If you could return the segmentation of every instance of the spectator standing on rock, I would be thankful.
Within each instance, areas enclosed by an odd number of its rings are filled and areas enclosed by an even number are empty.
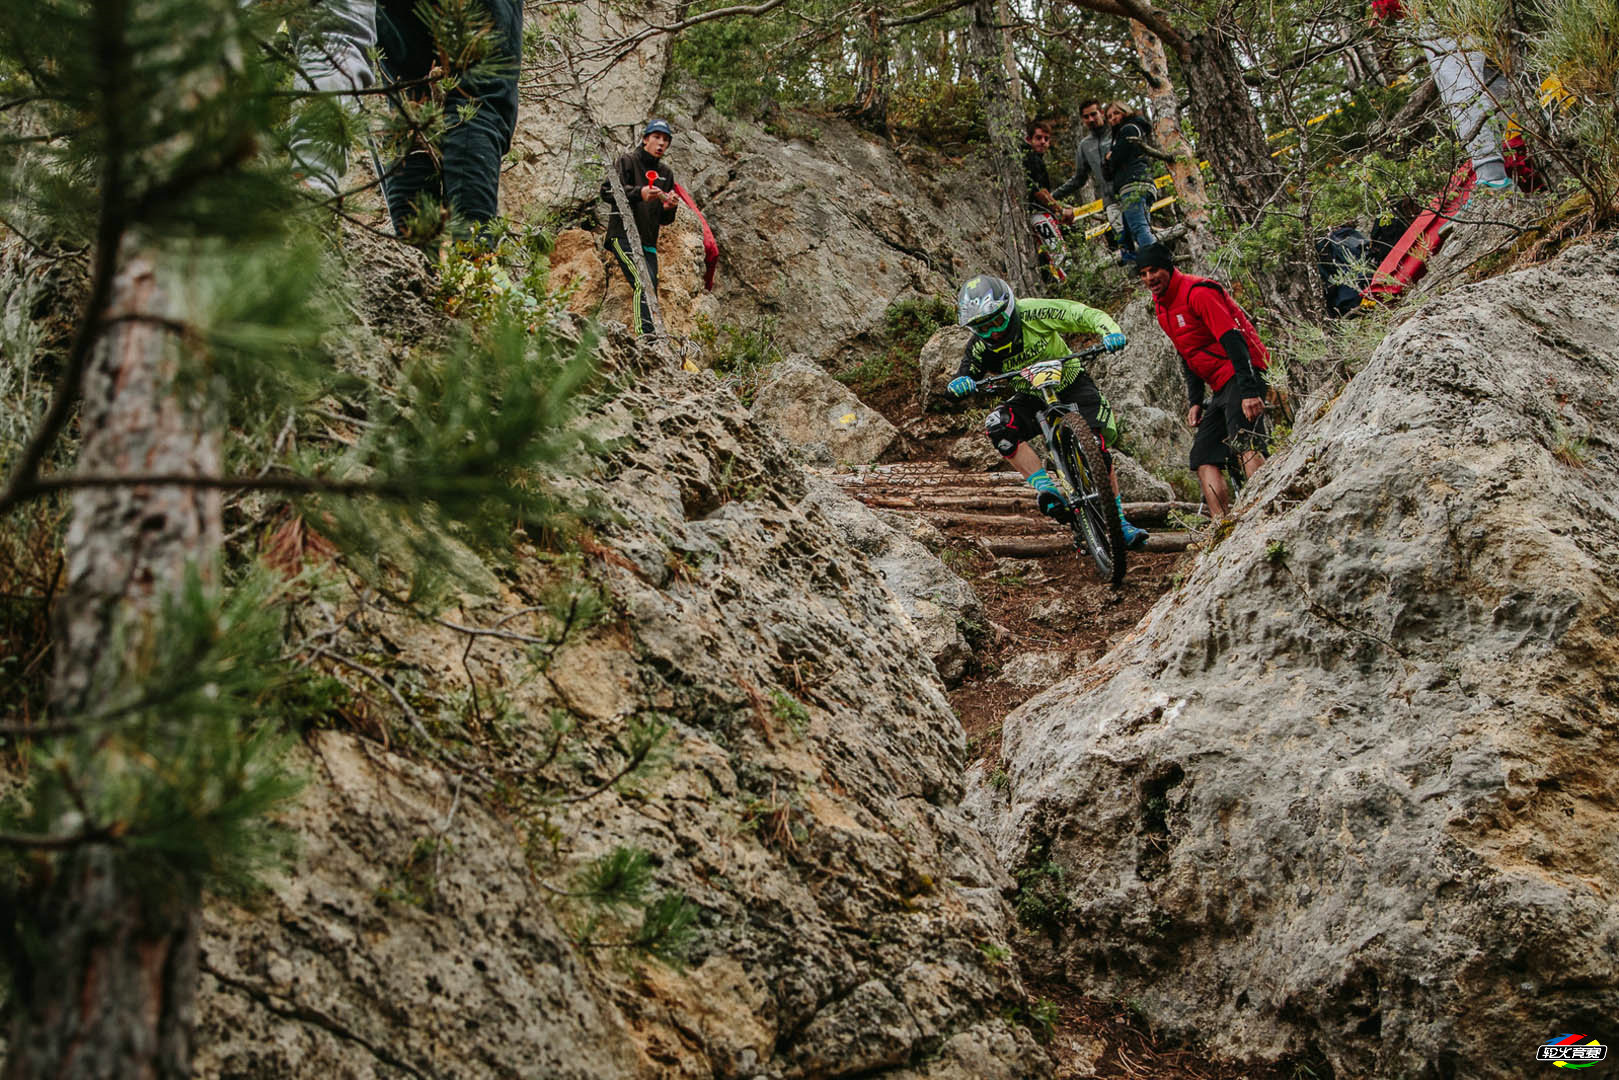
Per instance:
[[[437,148],[418,140],[390,172],[384,185],[390,215],[397,233],[426,243],[438,235],[446,208],[452,233],[462,237],[497,216],[500,164],[512,142],[517,119],[519,61],[522,43],[522,0],[477,0],[468,7],[487,14],[489,31],[449,58],[449,69],[443,67],[443,53],[450,43],[437,41],[416,0],[381,0],[377,5],[377,29],[384,76],[389,82],[404,85],[394,96],[426,102],[433,88],[409,85],[432,79],[436,73],[453,77],[444,105],[445,128]]]
[[[1245,476],[1251,476],[1263,463],[1263,426],[1266,386],[1261,374],[1269,354],[1244,311],[1218,282],[1176,271],[1168,247],[1155,243],[1137,251],[1137,274],[1154,299],[1157,320],[1183,360],[1188,399],[1187,423],[1195,432],[1189,463],[1199,480],[1211,517],[1224,517],[1233,503],[1222,471],[1230,452],[1237,452]],[[1205,384],[1213,397],[1204,403]]]
[[[1169,156],[1151,146],[1151,124],[1146,118],[1130,112],[1119,102],[1108,106],[1107,116],[1112,136],[1112,145],[1103,162],[1103,169],[1119,207],[1128,241],[1127,251],[1120,261],[1133,261],[1128,249],[1138,250],[1156,242],[1150,223],[1150,208],[1156,197],[1152,158]]]
[[[673,174],[662,160],[672,141],[673,130],[665,120],[653,119],[644,127],[640,148],[622,153],[612,165],[623,188],[632,214],[633,236],[622,219],[612,193],[610,180],[603,180],[599,196],[609,207],[607,250],[624,274],[632,290],[632,306],[637,309],[640,335],[652,335],[655,331],[647,295],[657,291],[658,261],[657,244],[661,227],[674,221],[678,205]],[[648,281],[642,281],[631,251],[631,243],[640,245],[646,266]]]
[[[1503,122],[1498,109],[1511,92],[1505,79],[1480,50],[1469,48],[1456,39],[1440,33],[1430,24],[1419,28],[1420,43],[1439,95],[1450,113],[1457,138],[1468,150],[1478,187],[1485,192],[1509,192],[1513,186],[1503,154]],[[1389,21],[1403,19],[1406,13],[1403,0],[1372,0],[1374,19]]]
[[[957,398],[973,392],[981,375],[1007,373],[1044,359],[1055,359],[1071,352],[1064,334],[1098,334],[1109,352],[1126,347],[1125,334],[1107,313],[1076,302],[1057,299],[1017,299],[1007,281],[987,274],[969,278],[958,294],[958,323],[969,328],[974,336],[968,344],[957,372],[946,389]],[[1061,520],[1073,512],[1026,439],[1042,434],[1035,414],[1043,402],[1031,393],[1015,393],[986,417],[986,436],[1036,491],[1040,512]],[[1066,359],[1060,384],[1060,399],[1074,404],[1101,441],[1104,453],[1120,434],[1116,416],[1079,358]],[[1109,478],[1118,504],[1125,542],[1131,549],[1143,546],[1149,534],[1126,521],[1115,472],[1109,457]]]
[[[1114,239],[1109,242],[1124,243],[1127,237],[1118,204],[1110,185],[1104,178],[1103,163],[1112,146],[1112,130],[1106,119],[1103,103],[1092,98],[1082,103],[1079,114],[1085,130],[1077,141],[1073,174],[1051,194],[1059,202],[1078,192],[1089,180],[1102,204]]]
[[[1051,142],[1052,132],[1049,122],[1038,119],[1030,123],[1025,141],[1027,148],[1023,162],[1026,177],[1031,229],[1035,236],[1040,267],[1046,278],[1060,282],[1067,279],[1061,268],[1062,240],[1060,224],[1073,222],[1075,213],[1070,209],[1065,210],[1053,196],[1046,157]]]

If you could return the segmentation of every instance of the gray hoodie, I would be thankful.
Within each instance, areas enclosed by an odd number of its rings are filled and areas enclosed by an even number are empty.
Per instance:
[[[1088,131],[1077,143],[1073,175],[1052,193],[1054,198],[1060,200],[1079,190],[1088,179],[1094,179],[1098,193],[1106,205],[1116,202],[1111,187],[1103,178],[1101,163],[1111,148],[1112,138],[1111,128],[1104,128],[1099,134]]]

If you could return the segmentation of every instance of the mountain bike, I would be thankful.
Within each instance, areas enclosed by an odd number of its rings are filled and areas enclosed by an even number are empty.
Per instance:
[[[1088,553],[1102,578],[1117,587],[1123,580],[1126,564],[1126,549],[1119,512],[1109,482],[1110,472],[1103,447],[1075,404],[1058,400],[1064,364],[1068,359],[1088,360],[1106,351],[1100,344],[1082,351],[1036,362],[1019,369],[976,381],[980,390],[1021,378],[1044,404],[1035,412],[1046,444],[1042,457],[1048,472],[1057,478],[1068,501],[1077,550]]]

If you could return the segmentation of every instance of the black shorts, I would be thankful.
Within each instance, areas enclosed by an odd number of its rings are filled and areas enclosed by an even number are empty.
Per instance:
[[[1195,433],[1189,460],[1193,472],[1203,465],[1225,466],[1231,460],[1230,451],[1235,450],[1240,453],[1252,450],[1263,452],[1267,449],[1266,419],[1264,413],[1256,420],[1248,420],[1242,412],[1238,386],[1240,380],[1233,376],[1204,405],[1204,412]]]
[[[1003,456],[1011,457],[1020,443],[1042,435],[1036,416],[1044,401],[1031,394],[1018,394],[1006,400],[988,415],[985,422],[986,434]],[[1103,441],[1104,448],[1118,437],[1116,416],[1094,381],[1088,374],[1081,373],[1059,395],[1059,400],[1077,405],[1080,414]]]

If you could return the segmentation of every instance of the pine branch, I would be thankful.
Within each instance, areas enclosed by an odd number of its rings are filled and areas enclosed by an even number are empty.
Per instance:
[[[49,408],[23,451],[0,498],[0,517],[6,514],[28,497],[24,492],[35,480],[41,465],[58,438],[79,399],[86,366],[103,329],[103,317],[111,299],[122,243],[130,223],[128,206],[124,203],[124,159],[129,150],[120,94],[131,83],[129,49],[125,34],[129,17],[129,0],[108,0],[95,8],[97,15],[92,33],[99,78],[100,120],[104,142],[101,149],[100,198],[91,286]]]
[[[119,831],[116,827],[105,827],[65,836],[7,833],[0,833],[0,847],[45,851],[66,851],[93,844],[117,844],[129,833]]]

